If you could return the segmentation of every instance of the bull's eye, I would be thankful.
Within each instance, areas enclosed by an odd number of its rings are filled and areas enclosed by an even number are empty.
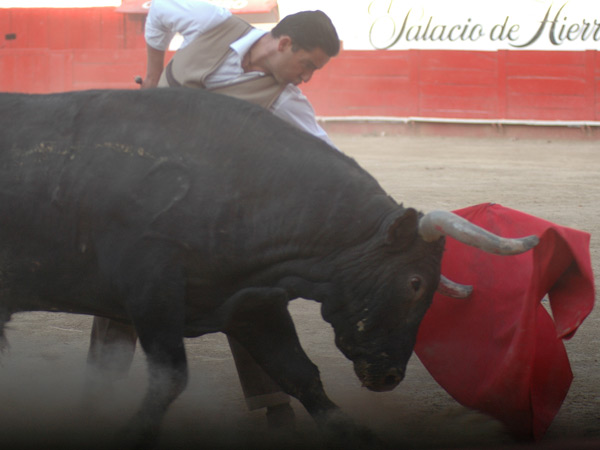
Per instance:
[[[410,278],[409,284],[411,288],[415,293],[419,291],[421,287],[422,283],[422,282],[421,278],[417,276],[414,276]]]

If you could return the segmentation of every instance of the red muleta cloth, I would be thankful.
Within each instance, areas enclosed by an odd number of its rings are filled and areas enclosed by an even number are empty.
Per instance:
[[[448,238],[442,264],[442,273],[457,283],[474,285],[473,293],[468,299],[452,299],[437,293],[420,327],[415,352],[437,382],[461,404],[486,413],[503,422],[515,436],[527,439],[541,439],[557,413],[569,389],[573,376],[562,339],[569,339],[592,310],[594,302],[594,282],[589,251],[590,234],[562,226],[495,204],[481,204],[453,212],[502,237],[522,237],[533,234],[540,238],[540,243],[532,250],[516,256],[500,256],[487,253]],[[552,312],[552,317],[541,302],[545,295]]]

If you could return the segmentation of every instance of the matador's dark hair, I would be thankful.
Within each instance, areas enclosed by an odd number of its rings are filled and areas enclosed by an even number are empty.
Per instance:
[[[311,51],[316,48],[320,48],[330,57],[336,56],[339,52],[340,48],[340,42],[335,28],[329,17],[321,11],[303,11],[298,13],[286,16],[271,30],[271,34],[275,37],[279,37],[285,35],[290,37],[294,46],[293,50],[300,48],[307,51]]]

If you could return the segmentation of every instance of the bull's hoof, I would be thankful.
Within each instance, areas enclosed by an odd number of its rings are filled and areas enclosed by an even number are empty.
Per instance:
[[[278,430],[293,430],[295,427],[295,415],[293,409],[289,403],[268,407],[266,415],[269,429]]]
[[[152,424],[136,417],[125,427],[118,432],[117,433],[114,438],[114,448],[118,448],[126,450],[149,450],[153,449],[158,445],[159,435],[159,428],[156,424]]]
[[[349,418],[339,411],[328,413],[321,423],[327,447],[333,450],[343,449],[360,450],[382,450],[387,448],[383,441],[373,432],[366,427],[356,424]]]

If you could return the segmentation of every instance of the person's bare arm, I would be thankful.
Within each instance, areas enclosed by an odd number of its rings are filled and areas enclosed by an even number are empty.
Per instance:
[[[158,50],[148,45],[147,46],[147,69],[146,76],[143,81],[141,87],[143,89],[152,88],[157,86],[162,72],[164,67],[165,51]]]

